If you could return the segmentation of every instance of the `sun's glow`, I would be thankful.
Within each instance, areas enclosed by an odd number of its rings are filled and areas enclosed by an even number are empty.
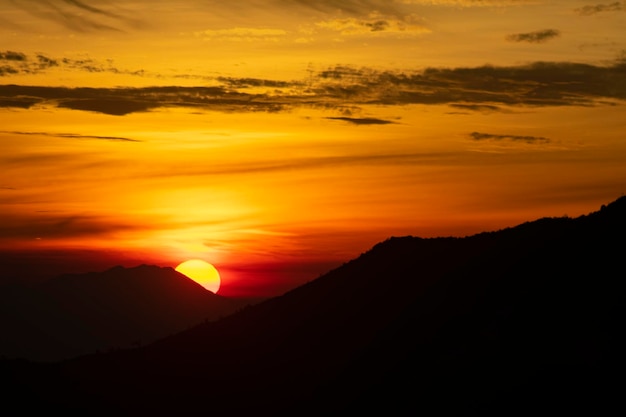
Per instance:
[[[214,293],[217,293],[220,287],[221,282],[220,275],[216,268],[208,262],[197,259],[193,259],[181,263],[174,269],[177,271],[185,275],[198,283],[208,290]]]

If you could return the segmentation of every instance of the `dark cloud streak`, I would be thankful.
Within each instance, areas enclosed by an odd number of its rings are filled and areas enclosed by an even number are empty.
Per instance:
[[[294,82],[271,80],[262,79],[254,78],[245,78],[223,77],[216,77],[217,81],[221,82],[232,88],[264,87],[281,88],[288,88],[293,87]]]
[[[77,0],[64,0],[65,3],[72,5],[89,12],[102,15],[119,19],[123,19],[123,17],[115,13],[106,11],[102,9],[89,5]]]
[[[157,104],[144,101],[140,101],[129,98],[117,98],[75,99],[63,100],[58,103],[58,107],[76,110],[90,111],[102,113],[110,115],[121,116],[137,112],[144,112],[160,106]]]
[[[133,142],[142,142],[139,140],[123,137],[109,136],[87,135],[67,133],[36,132],[26,131],[0,131],[0,134],[27,135],[25,136],[44,136],[64,138],[73,139],[91,139],[112,141]]]
[[[287,7],[295,5],[307,9],[325,13],[343,13],[357,16],[370,14],[374,11],[392,15],[397,15],[401,14],[399,7],[400,5],[396,2],[385,0],[344,0],[340,1],[332,0],[320,0],[316,1],[304,0],[278,0],[277,4],[283,4]]]
[[[90,59],[75,60],[67,58],[60,59],[51,58],[41,54],[37,54],[34,59],[22,53],[8,50],[3,52],[0,51],[0,61],[4,61],[4,65],[0,66],[0,76],[14,75],[19,74],[38,74],[55,67],[63,67],[63,69],[67,69],[97,73],[108,72],[114,74],[125,74],[139,76],[144,74],[143,70],[130,71],[117,68],[110,64],[106,65]]]
[[[574,9],[578,14],[582,16],[589,16],[604,12],[610,12],[626,10],[623,2],[613,2],[615,3],[605,4],[587,5],[580,8]]]
[[[27,58],[25,54],[18,52],[12,51],[6,50],[8,51],[0,52],[0,60],[15,61],[26,61]]]
[[[4,66],[0,66],[0,76],[15,75],[21,72],[13,67],[6,65],[2,65]]]
[[[525,33],[512,34],[507,36],[506,39],[511,42],[520,42],[539,43],[543,43],[556,37],[560,36],[560,31],[553,29],[542,30],[533,32]]]
[[[76,32],[103,31],[109,31],[122,32],[124,26],[137,26],[141,23],[134,17],[126,16],[106,9],[102,7],[93,6],[84,1],[72,0],[65,0],[53,2],[46,0],[30,0],[28,1],[12,1],[13,5],[23,10],[32,15],[45,20],[52,21],[66,28]]]
[[[359,125],[382,125],[394,123],[394,122],[386,120],[375,118],[363,118],[341,117],[327,117],[327,119],[344,121],[352,124]]]
[[[264,111],[273,112],[283,110],[287,100],[283,99],[229,91],[221,87],[156,87],[134,88],[75,88],[5,85],[0,87],[0,103],[11,104],[11,100],[18,100],[23,97],[34,98],[40,103],[77,110],[93,111],[111,115],[120,116],[136,112],[141,112],[163,107],[189,107],[230,112],[235,111]]]
[[[474,111],[487,112],[494,112],[501,111],[500,107],[492,105],[480,104],[464,104],[454,103],[449,106],[459,109],[464,110]]]
[[[549,143],[550,139],[544,137],[532,136],[527,136],[504,134],[493,134],[477,132],[473,132],[469,135],[473,140],[478,141],[490,140],[491,141],[503,141],[503,140],[516,142],[537,143]]]
[[[123,230],[134,230],[140,227],[130,224],[120,223],[106,217],[87,215],[55,215],[43,212],[36,215],[20,215],[8,216],[7,221],[0,224],[0,234],[3,238],[22,239],[52,239],[67,238],[87,236],[91,237],[96,236],[100,236],[104,237]]]
[[[205,176],[228,175],[243,175],[316,169],[332,167],[363,165],[372,166],[379,165],[400,164],[413,165],[418,164],[422,165],[431,164],[440,165],[459,158],[460,154],[452,152],[434,152],[430,153],[368,153],[349,155],[341,155],[303,158],[299,158],[262,161],[251,164],[227,164],[221,165],[216,163],[200,167],[194,166],[183,166],[173,171],[155,173],[156,176]]]

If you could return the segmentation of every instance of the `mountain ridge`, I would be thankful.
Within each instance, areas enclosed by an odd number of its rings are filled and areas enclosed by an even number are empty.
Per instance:
[[[144,264],[128,268],[117,266],[98,272],[63,274],[41,283],[28,286],[5,286],[0,297],[0,321],[5,329],[0,339],[0,356],[45,361],[55,361],[92,353],[135,346],[151,342],[206,320],[213,320],[237,310],[240,304],[212,293],[194,281],[171,268]]]
[[[421,412],[438,415],[524,415],[537,410],[603,412],[619,404],[618,386],[610,383],[618,374],[619,352],[617,341],[623,325],[624,284],[619,275],[626,233],[626,197],[622,197],[594,212],[575,218],[545,218],[497,231],[460,238],[391,237],[332,271],[284,294],[239,311],[214,322],[204,323],[139,348],[78,358],[43,369],[8,364],[19,396],[30,395],[32,405],[85,415],[175,414],[192,416],[213,413],[310,416],[370,412],[402,415]]]

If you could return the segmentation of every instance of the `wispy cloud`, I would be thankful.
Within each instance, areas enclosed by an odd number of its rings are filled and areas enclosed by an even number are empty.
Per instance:
[[[286,37],[288,33],[284,30],[280,29],[268,28],[242,27],[236,27],[238,28],[198,31],[193,34],[205,40],[218,40],[236,42],[250,42],[255,41],[276,42]]]
[[[294,81],[289,81],[273,80],[254,78],[245,78],[225,77],[219,76],[215,79],[229,87],[234,88],[240,89],[247,88],[264,87],[271,88],[292,88],[294,85]],[[302,82],[300,86],[304,85]]]
[[[109,236],[122,230],[137,230],[139,226],[127,223],[122,223],[106,216],[86,215],[65,215],[57,213],[40,212],[35,215],[28,213],[21,215],[5,214],[7,220],[0,225],[0,234],[3,238],[32,239],[47,239],[70,238],[85,236],[93,237],[98,236],[102,237]]]
[[[115,8],[109,3],[105,3],[99,2],[97,6],[93,2],[74,0],[62,0],[58,1],[40,0],[22,0],[20,1],[11,1],[12,5],[32,15],[45,20],[52,21],[66,28],[76,32],[103,31],[123,31],[125,27],[140,25],[139,20],[134,16],[127,15],[121,12],[119,8]]]
[[[341,13],[353,15],[368,15],[374,11],[384,14],[391,15],[396,15],[400,13],[402,2],[391,1],[387,0],[344,0],[340,1],[332,0],[320,0],[316,1],[302,0],[281,0],[274,2],[278,5],[286,5],[293,6],[297,5],[307,9],[327,13]]]
[[[0,65],[0,76],[5,76],[18,74],[20,72],[19,71],[11,66],[5,65]]]
[[[469,136],[476,141],[511,141],[515,142],[536,143],[549,143],[551,140],[545,137],[522,135],[500,134],[495,134],[476,132],[472,132]]]
[[[503,111],[500,107],[494,105],[480,104],[472,104],[454,103],[449,106],[462,110],[474,111],[485,112],[490,112]]]
[[[381,35],[392,34],[411,35],[428,33],[431,31],[420,23],[418,18],[411,15],[402,18],[388,17],[382,15],[378,13],[371,13],[366,17],[354,17],[333,19],[317,22],[317,26],[321,28],[339,32],[343,35]]]
[[[588,16],[604,12],[612,12],[625,10],[624,2],[619,2],[617,1],[609,4],[605,4],[587,5],[580,8],[574,9],[578,14],[582,16]]]
[[[64,58],[60,59],[56,58],[52,58],[42,54],[30,55],[19,52],[6,50],[8,51],[0,51],[0,76],[6,76],[19,74],[24,75],[40,74],[52,69],[57,68],[94,73],[103,73],[122,74],[140,76],[144,75],[144,70],[127,70],[116,67],[110,62],[101,62],[88,58],[78,59]]]
[[[26,135],[29,136],[46,136],[62,138],[75,139],[85,139],[104,140],[111,141],[134,142],[142,142],[139,140],[124,137],[110,136],[89,135],[85,135],[69,133],[36,132],[28,131],[0,131],[0,134]]]
[[[402,0],[403,3],[411,4],[450,5],[468,7],[483,7],[500,6],[515,5],[536,3],[536,0]]]
[[[553,29],[546,29],[532,32],[524,33],[511,34],[506,37],[507,41],[514,42],[544,43],[556,37],[560,36],[560,31]]]
[[[284,3],[299,4],[310,8],[327,12],[339,11],[344,13],[363,14],[367,14],[374,10],[391,14],[400,11],[404,5],[445,5],[450,6],[473,7],[512,6],[536,2],[536,0],[391,0],[345,0],[341,1],[331,0],[312,1],[304,0],[280,0],[279,3]]]
[[[64,0],[64,2],[70,5],[88,12],[118,19],[123,19],[124,17],[116,13],[109,11],[87,4],[84,2],[76,0]]]
[[[449,161],[456,161],[461,155],[457,152],[408,152],[370,153],[364,152],[360,154],[339,155],[331,156],[268,159],[251,162],[239,163],[226,162],[221,165],[217,160],[214,164],[190,165],[181,167],[174,172],[170,171],[158,171],[153,174],[157,177],[166,176],[170,178],[177,176],[185,177],[204,176],[213,177],[219,175],[244,175],[279,172],[292,172],[298,170],[306,170],[358,165],[373,165],[404,164],[412,165],[418,163],[423,165],[428,164],[440,165]]]
[[[394,122],[382,119],[374,118],[364,118],[342,117],[327,117],[327,119],[333,120],[337,120],[346,122],[357,125],[382,125],[394,123]]]

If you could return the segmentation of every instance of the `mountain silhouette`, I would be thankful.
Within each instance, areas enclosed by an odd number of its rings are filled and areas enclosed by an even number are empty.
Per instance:
[[[43,411],[85,416],[178,415],[340,416],[349,414],[410,415],[527,415],[531,413],[585,413],[604,416],[614,408],[621,409],[622,383],[620,337],[623,333],[624,299],[623,258],[626,233],[626,197],[622,197],[595,212],[575,218],[543,218],[506,229],[460,238],[392,237],[323,276],[285,294],[248,307],[216,321],[203,323],[145,346],[48,364],[4,360],[0,365],[10,383],[5,396],[27,412]]]
[[[173,269],[147,265],[141,265],[133,268],[115,267],[103,272],[62,275],[34,286],[6,285],[0,292],[0,322],[3,330],[0,335],[0,355],[11,358],[22,358],[41,361],[56,361],[103,350],[123,348],[149,343],[197,324],[205,320],[213,320],[233,312],[240,306],[234,301],[214,294],[192,280]]]

